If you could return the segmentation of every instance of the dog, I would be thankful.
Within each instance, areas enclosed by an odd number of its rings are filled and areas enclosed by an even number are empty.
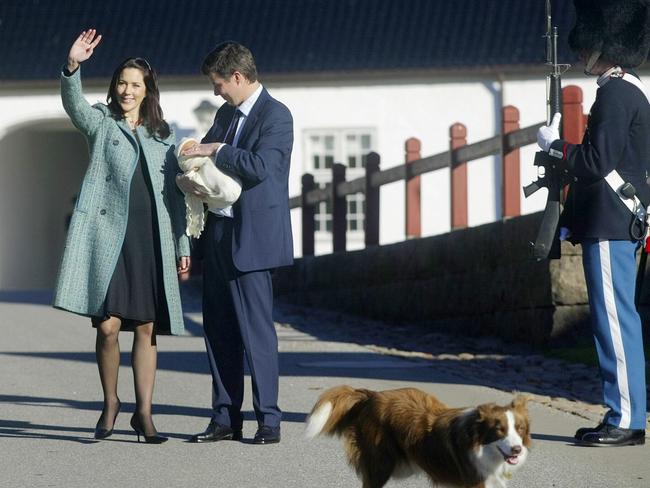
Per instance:
[[[527,458],[531,441],[526,395],[517,395],[508,406],[500,406],[490,403],[471,408],[449,408],[435,397],[415,388],[406,388],[379,392],[347,386],[338,386],[326,391],[320,396],[307,419],[306,436],[311,438],[320,434],[343,437],[349,462],[361,479],[363,488],[382,488],[391,477],[404,478],[423,470],[435,486],[474,488],[504,488],[514,472],[523,465]]]

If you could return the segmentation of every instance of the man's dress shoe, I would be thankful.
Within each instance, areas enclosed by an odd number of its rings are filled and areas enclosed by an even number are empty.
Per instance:
[[[280,431],[280,427],[261,426],[258,429],[254,437],[253,442],[255,444],[266,444],[279,443],[281,438]]]
[[[604,420],[596,426],[594,427],[587,427],[579,428],[574,435],[575,440],[581,440],[584,435],[588,433],[599,431],[603,428],[606,424],[605,420]]]
[[[598,430],[588,430],[582,434],[580,438],[577,438],[578,442],[584,445],[601,446],[619,446],[640,445],[645,444],[645,430],[641,429],[627,429],[613,426],[608,424],[603,424]],[[580,431],[576,432],[576,436]]]
[[[194,435],[190,438],[190,442],[200,443],[209,442],[213,442],[223,440],[242,440],[242,430],[234,430],[230,427],[211,421],[207,428],[204,432]]]

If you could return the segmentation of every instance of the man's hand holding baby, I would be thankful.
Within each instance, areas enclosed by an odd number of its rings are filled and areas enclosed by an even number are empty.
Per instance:
[[[201,156],[206,157],[211,157],[215,155],[218,149],[222,145],[221,143],[217,143],[199,144],[195,142],[190,142],[183,147],[181,153],[182,156],[197,157]]]

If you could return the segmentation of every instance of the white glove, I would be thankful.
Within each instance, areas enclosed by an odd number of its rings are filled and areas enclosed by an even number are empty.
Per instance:
[[[539,127],[537,134],[537,142],[539,146],[544,152],[548,152],[553,142],[560,139],[559,130],[560,123],[562,115],[559,112],[554,115],[550,125]]]

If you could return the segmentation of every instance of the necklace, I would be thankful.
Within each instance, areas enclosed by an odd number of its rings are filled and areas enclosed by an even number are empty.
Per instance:
[[[135,130],[140,124],[141,126],[141,119],[139,119],[135,121],[132,120],[127,117],[125,117],[127,123],[131,129],[131,130]]]

